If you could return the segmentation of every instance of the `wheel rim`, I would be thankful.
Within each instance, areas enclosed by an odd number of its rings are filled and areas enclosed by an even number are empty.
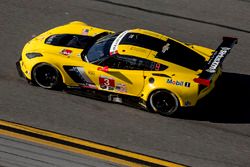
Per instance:
[[[53,88],[56,84],[57,86],[58,81],[58,77],[59,75],[57,71],[58,70],[56,70],[52,67],[48,65],[44,65],[40,66],[39,65],[36,69],[35,67],[34,74],[34,78],[37,84],[42,87],[47,88]]]
[[[153,93],[150,98],[150,104],[154,111],[164,115],[172,115],[178,108],[178,100],[175,95],[169,92],[163,91],[158,91],[154,93]]]

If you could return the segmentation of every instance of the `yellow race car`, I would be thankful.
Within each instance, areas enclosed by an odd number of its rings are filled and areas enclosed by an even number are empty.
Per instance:
[[[184,43],[170,37],[152,31],[141,29],[132,29],[117,33],[107,30],[94,27],[78,21],[74,21],[47,31],[35,37],[24,46],[20,60],[16,63],[19,74],[25,78],[31,83],[36,84],[47,89],[69,89],[77,88],[83,90],[93,90],[93,93],[102,92],[112,101],[120,102],[129,97],[137,100],[137,103],[151,111],[157,112],[166,116],[171,116],[181,107],[195,106],[197,101],[209,93],[214,87],[216,81],[222,72],[221,66],[224,59],[228,54],[233,46],[237,42],[237,38],[224,37],[222,42],[216,50],[196,45]]]

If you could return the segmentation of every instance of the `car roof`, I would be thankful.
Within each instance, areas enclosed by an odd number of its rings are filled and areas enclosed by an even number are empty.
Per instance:
[[[115,48],[112,43],[110,50],[110,54],[118,52],[120,55],[125,55],[143,58],[166,65],[170,67],[171,66],[175,68],[182,68],[196,71],[202,68],[205,61],[205,57],[199,53],[188,47],[183,43],[179,41],[162,34],[148,30],[142,29],[134,29],[130,30],[126,30],[119,34],[117,38],[113,41]],[[170,56],[166,57],[165,53],[169,48],[170,44],[173,52],[174,47],[177,54]],[[197,62],[197,65],[194,67],[192,62]],[[180,52],[185,53],[186,57]],[[171,54],[171,52],[168,53]]]
[[[144,58],[150,58],[150,59],[154,58],[154,56],[150,56],[151,54],[160,50],[161,50],[163,45],[169,37],[166,36],[162,34],[148,30],[138,28],[138,29],[127,30],[122,32],[113,43],[117,43],[113,45],[118,45],[112,49],[112,45],[110,51],[113,52],[117,51],[120,55],[129,55]],[[119,38],[120,35],[120,40]]]

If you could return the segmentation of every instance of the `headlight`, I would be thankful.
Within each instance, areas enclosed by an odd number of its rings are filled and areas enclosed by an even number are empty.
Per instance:
[[[30,59],[37,57],[42,57],[42,54],[41,53],[37,53],[33,52],[35,53],[26,53],[26,57]]]

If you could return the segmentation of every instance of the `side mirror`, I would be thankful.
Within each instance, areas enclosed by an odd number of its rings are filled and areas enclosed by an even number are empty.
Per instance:
[[[109,71],[109,67],[107,66],[103,66],[105,67],[98,67],[97,70],[99,71],[108,72]]]

